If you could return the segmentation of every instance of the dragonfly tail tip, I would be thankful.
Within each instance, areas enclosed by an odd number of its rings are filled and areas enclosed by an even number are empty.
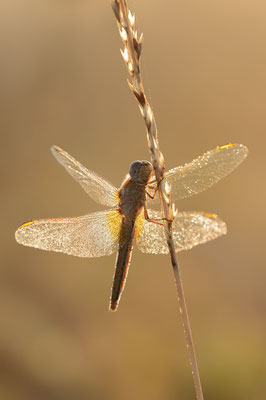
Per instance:
[[[110,311],[115,312],[117,309],[118,304],[117,301],[113,301],[110,303],[109,310]]]

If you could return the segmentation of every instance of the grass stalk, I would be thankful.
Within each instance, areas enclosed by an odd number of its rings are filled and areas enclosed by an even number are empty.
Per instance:
[[[203,396],[196,356],[192,336],[189,319],[181,277],[172,236],[172,223],[176,214],[175,206],[171,200],[171,188],[167,185],[163,184],[163,180],[165,171],[165,160],[159,148],[158,134],[154,115],[151,107],[146,97],[140,71],[140,59],[142,48],[142,35],[138,37],[135,25],[135,16],[129,11],[125,0],[111,0],[111,4],[118,24],[118,27],[124,48],[121,52],[131,79],[128,83],[131,90],[137,101],[146,125],[147,137],[148,145],[157,182],[163,215],[166,220],[164,225],[167,242],[173,270],[185,335],[193,377],[197,400],[203,400]]]

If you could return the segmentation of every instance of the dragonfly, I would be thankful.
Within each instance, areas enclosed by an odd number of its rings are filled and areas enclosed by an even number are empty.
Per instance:
[[[109,309],[113,311],[117,309],[126,280],[132,252],[134,237],[138,247],[143,253],[162,254],[168,254],[168,248],[164,231],[161,212],[148,208],[159,203],[159,198],[152,165],[147,161],[135,161],[130,165],[129,172],[118,189],[105,179],[82,165],[66,152],[57,146],[52,146],[51,151],[57,160],[82,187],[89,196],[98,203],[110,208],[107,210],[90,213],[84,216],[65,218],[53,218],[34,220],[24,223],[16,230],[15,237],[17,242],[23,245],[50,251],[60,252],[81,257],[96,257],[108,255],[117,252]],[[170,185],[172,201],[176,201],[197,194],[208,188],[230,173],[246,158],[248,151],[244,145],[238,144],[228,144],[209,151],[187,164],[172,169],[165,173],[162,185]],[[172,233],[176,252],[186,250],[226,234],[227,230],[226,225],[217,215],[209,213],[184,211],[177,213],[172,224]]]

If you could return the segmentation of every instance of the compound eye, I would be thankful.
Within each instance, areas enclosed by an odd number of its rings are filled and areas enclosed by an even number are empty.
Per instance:
[[[133,162],[132,162],[130,166],[129,173],[131,177],[131,178],[135,179],[139,177],[138,176],[142,163],[139,161],[135,161]]]

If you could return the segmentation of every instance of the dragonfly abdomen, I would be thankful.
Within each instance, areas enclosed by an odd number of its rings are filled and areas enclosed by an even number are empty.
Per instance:
[[[113,282],[111,297],[110,306],[110,310],[116,311],[121,295],[125,285],[127,275],[131,257],[132,251],[133,242],[135,231],[135,219],[132,219],[129,224],[125,222],[124,218],[121,225],[119,245],[116,262],[115,271]]]

